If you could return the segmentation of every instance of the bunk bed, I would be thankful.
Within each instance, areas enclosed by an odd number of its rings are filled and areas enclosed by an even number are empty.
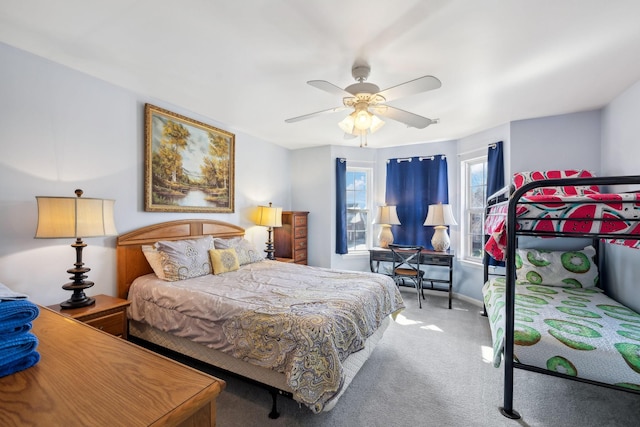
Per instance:
[[[513,184],[490,196],[485,219],[485,283],[483,287],[483,298],[492,333],[495,368],[504,360],[504,383],[502,415],[516,420],[521,417],[513,407],[514,368],[521,369],[633,392],[640,393],[640,314],[611,299],[603,292],[598,272],[598,261],[602,259],[604,243],[636,247],[640,237],[640,194],[633,192],[614,194],[600,191],[617,186],[635,186],[640,184],[640,176],[610,177],[595,177],[585,171],[559,171],[555,172],[531,172],[516,174]],[[488,255],[505,263],[504,276],[489,274]],[[518,247],[526,239],[536,242],[533,248]],[[579,243],[571,247],[572,241]]]

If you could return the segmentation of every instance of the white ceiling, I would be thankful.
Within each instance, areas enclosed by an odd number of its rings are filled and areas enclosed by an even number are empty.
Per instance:
[[[394,106],[441,122],[423,129],[410,128],[392,121],[367,139],[372,148],[460,138],[514,120],[589,110],[604,106],[640,78],[640,0],[226,0],[116,0],[102,1],[70,0],[3,0],[0,4],[0,41],[97,77],[133,91],[178,106],[228,126],[227,130],[245,133],[290,148],[332,144],[358,145],[357,140],[345,141],[337,124],[347,113],[339,112],[287,125],[285,119],[342,105],[340,98],[306,84],[307,80],[326,80],[342,88],[354,82],[350,69],[355,60],[365,60],[373,67],[369,80],[384,89],[424,75],[434,75],[442,81],[442,88],[389,102]]]

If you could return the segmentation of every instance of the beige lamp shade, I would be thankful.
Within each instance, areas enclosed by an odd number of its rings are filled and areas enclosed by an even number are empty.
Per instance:
[[[257,225],[265,226],[270,227],[282,227],[282,207],[272,207],[271,204],[268,206],[258,206],[258,209],[256,213],[256,217],[255,221]]]
[[[379,206],[375,218],[374,223],[378,224],[395,225],[401,225],[401,224],[397,215],[396,206],[390,206],[384,205],[386,206]]]
[[[439,226],[442,225],[457,225],[452,210],[451,205],[445,204],[436,204],[432,205],[429,205],[428,213],[423,225]]]
[[[114,218],[114,200],[74,197],[49,197],[37,196],[38,214],[38,222],[35,238],[79,238],[117,235]]]

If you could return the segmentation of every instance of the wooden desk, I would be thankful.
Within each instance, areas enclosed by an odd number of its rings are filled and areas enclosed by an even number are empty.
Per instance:
[[[431,282],[431,287],[429,289],[448,292],[448,308],[451,309],[452,305],[453,262],[454,256],[454,251],[440,252],[428,250],[421,251],[421,259],[420,261],[422,265],[437,266],[448,267],[448,280],[442,279],[434,279],[423,277],[423,287],[425,282]],[[369,249],[370,255],[370,268],[373,273],[379,273],[380,262],[393,262],[393,254],[390,249],[378,248]],[[443,283],[448,285],[447,288],[434,287],[434,283]]]
[[[215,426],[216,408],[215,399],[225,386],[225,382],[159,355],[41,306],[39,316],[33,323],[32,331],[40,341],[37,350],[41,356],[39,363],[28,369],[0,378],[0,412],[3,426],[175,426],[186,427]]]

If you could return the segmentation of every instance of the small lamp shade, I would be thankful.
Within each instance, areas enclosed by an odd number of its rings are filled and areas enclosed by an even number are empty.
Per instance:
[[[386,206],[379,206],[374,221],[375,224],[379,224],[381,227],[380,232],[378,237],[379,241],[379,247],[386,248],[393,243],[393,235],[391,229],[391,225],[401,225],[401,224],[397,215],[396,206]]]
[[[379,206],[375,218],[374,223],[378,224],[393,225],[401,225],[401,224],[397,215],[396,206],[390,206],[384,205],[386,206]]]
[[[35,238],[84,238],[117,235],[114,219],[114,200],[73,197],[45,197],[37,196],[38,212],[38,222]]]
[[[271,204],[268,206],[258,206],[258,210],[256,216],[256,224],[258,225],[270,227],[282,227],[282,207],[272,207]]]
[[[451,205],[445,204],[436,204],[432,205],[429,205],[428,212],[427,216],[425,220],[424,225],[440,226],[441,225],[457,225],[452,210]]]
[[[450,246],[450,240],[446,231],[447,225],[457,225],[450,204],[439,204],[429,205],[428,213],[424,223],[425,226],[434,226],[434,233],[431,242],[435,251],[447,251]]]

